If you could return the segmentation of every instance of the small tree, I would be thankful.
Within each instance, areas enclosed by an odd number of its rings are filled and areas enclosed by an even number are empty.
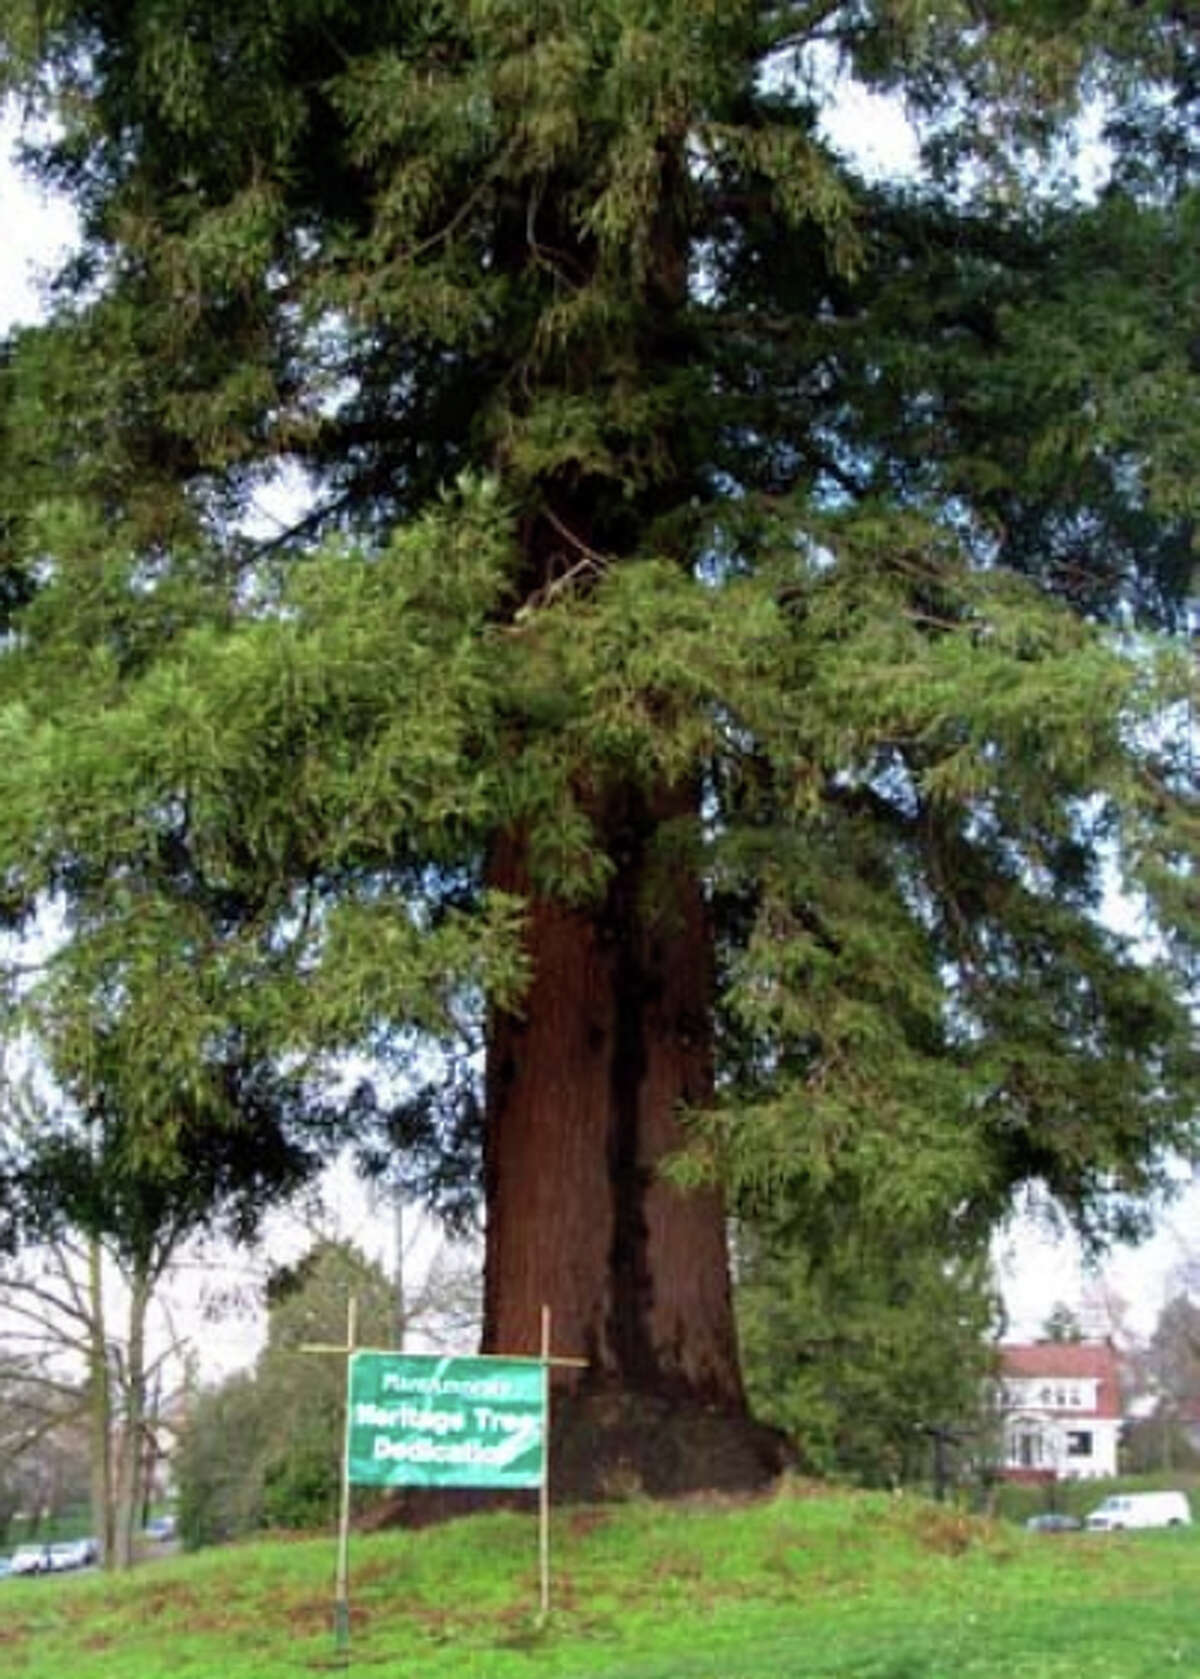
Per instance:
[[[813,1243],[814,1220],[804,1230],[743,1233],[736,1294],[743,1357],[751,1399],[758,1415],[782,1428],[793,1440],[805,1466],[818,1472],[847,1474],[869,1484],[892,1484],[925,1475],[933,1442],[952,1437],[973,1453],[986,1426],[986,1379],[993,1362],[991,1338],[999,1307],[985,1254],[953,1251],[929,1233],[841,1215],[825,1244]]]
[[[170,1117],[171,1147],[150,1149],[138,1124],[123,1104],[122,1066],[116,1045],[97,1032],[90,1048],[87,1070],[71,1079],[77,1098],[50,1103],[36,1095],[30,1085],[6,1087],[0,1117],[0,1180],[8,1246],[24,1252],[2,1280],[8,1308],[37,1336],[50,1338],[90,1417],[93,1522],[103,1561],[119,1568],[131,1565],[143,1500],[146,1466],[147,1391],[157,1363],[147,1352],[147,1323],[152,1300],[180,1247],[195,1235],[218,1230],[239,1241],[250,1239],[265,1208],[313,1175],[318,1161],[286,1135],[279,1089],[239,1079],[237,1066],[226,1066],[228,1108],[223,1122],[181,1098]],[[124,1332],[116,1337],[108,1318],[105,1269],[111,1267],[122,1283],[126,1305]]]
[[[24,1398],[10,1415],[17,1434],[9,1447],[21,1457],[40,1453],[42,1442],[68,1430],[85,1443],[93,1524],[102,1563],[126,1566],[132,1554],[132,1512],[126,1522],[121,1499],[136,1497],[136,1465],[141,1463],[143,1440],[134,1387],[139,1371],[148,1376],[158,1367],[145,1354],[145,1325],[150,1296],[143,1300],[125,1284],[126,1318],[121,1329],[113,1322],[106,1272],[120,1269],[96,1238],[81,1242],[62,1231],[0,1271],[0,1308],[7,1319],[7,1371],[18,1379]]]
[[[241,1372],[214,1386],[189,1395],[188,1409],[175,1454],[175,1476],[178,1489],[177,1522],[183,1545],[193,1549],[255,1531],[263,1522],[263,1479],[260,1467],[265,1447],[265,1415],[252,1374]]]
[[[336,1508],[345,1395],[345,1370],[342,1360],[306,1355],[299,1351],[306,1342],[342,1343],[345,1337],[347,1297],[357,1300],[360,1337],[366,1345],[392,1345],[394,1287],[384,1272],[347,1243],[321,1241],[293,1265],[277,1270],[267,1285],[268,1339],[252,1376],[242,1373],[194,1397],[177,1456],[180,1530],[185,1543],[194,1548],[261,1527],[310,1527],[331,1519]]]
[[[88,1440],[86,1428],[86,1401],[79,1388],[55,1373],[55,1359],[47,1347],[12,1352],[10,1343],[0,1353],[0,1546],[7,1544],[13,1519],[20,1511],[27,1517],[26,1534],[37,1535],[44,1517],[54,1519],[63,1508],[85,1501],[88,1493]]]
[[[1062,1302],[1057,1302],[1052,1308],[1041,1328],[1039,1341],[1058,1344],[1076,1344],[1084,1341],[1083,1328],[1078,1315],[1072,1308]]]
[[[1196,1459],[1180,1424],[1187,1418],[1193,1420],[1200,1405],[1200,1309],[1186,1293],[1180,1292],[1163,1305],[1146,1349],[1145,1366],[1157,1397],[1154,1421],[1159,1448],[1158,1459],[1163,1470],[1175,1467],[1187,1458]]]

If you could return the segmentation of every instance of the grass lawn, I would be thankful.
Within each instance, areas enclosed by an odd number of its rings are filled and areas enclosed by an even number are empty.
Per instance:
[[[757,1505],[617,1506],[554,1513],[555,1606],[546,1628],[536,1626],[536,1527],[533,1519],[501,1512],[417,1533],[392,1532],[352,1541],[352,1671],[404,1679],[541,1679],[790,1679],[794,1674],[856,1679],[1148,1679],[1166,1674],[1200,1675],[1200,1532],[1038,1536],[911,1498],[831,1493],[798,1486]],[[244,1545],[156,1562],[121,1580],[78,1576],[0,1582],[0,1673],[7,1679],[274,1679],[337,1669],[330,1624],[334,1544],[323,1538]]]

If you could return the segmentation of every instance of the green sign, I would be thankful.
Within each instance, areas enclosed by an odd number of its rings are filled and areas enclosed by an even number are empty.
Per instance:
[[[528,1488],[541,1486],[544,1471],[545,1407],[544,1367],[540,1360],[358,1352],[350,1356],[348,1379],[348,1478],[353,1485]]]

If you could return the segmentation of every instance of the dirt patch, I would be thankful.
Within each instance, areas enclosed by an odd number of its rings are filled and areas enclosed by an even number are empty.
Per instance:
[[[809,1499],[828,1500],[834,1483],[788,1471],[782,1478],[775,1490],[779,1496],[799,1501]],[[859,1496],[842,1486],[838,1486],[837,1491],[840,1498]]]
[[[355,1562],[354,1573],[355,1583],[360,1586],[381,1581],[402,1580],[404,1573],[403,1561],[397,1557]]]
[[[335,1615],[332,1599],[309,1599],[293,1600],[287,1605],[286,1623],[299,1637],[312,1636],[333,1628]],[[372,1612],[363,1605],[351,1601],[349,1608],[349,1624],[351,1632],[366,1630],[371,1623]]]
[[[145,1584],[139,1593],[138,1611],[145,1619],[156,1618],[167,1611],[174,1612],[186,1611],[189,1616],[195,1611],[201,1611],[207,1608],[207,1602],[197,1592],[193,1586],[179,1582],[154,1582]]]
[[[981,1537],[977,1519],[960,1511],[935,1507],[921,1510],[918,1518],[913,1524],[914,1536],[924,1549],[943,1555],[961,1555],[971,1548]]]
[[[572,1510],[567,1521],[567,1529],[572,1537],[582,1538],[610,1524],[611,1516],[604,1507],[589,1506]]]

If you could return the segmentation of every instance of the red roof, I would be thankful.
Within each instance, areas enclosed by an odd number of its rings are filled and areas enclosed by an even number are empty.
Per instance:
[[[1085,1414],[1103,1418],[1118,1418],[1122,1415],[1119,1388],[1119,1368],[1116,1352],[1109,1343],[1067,1342],[1047,1342],[1030,1344],[1007,1344],[999,1347],[1001,1376],[1017,1379],[1045,1378],[1048,1383],[1089,1379],[1099,1383],[1095,1408]],[[1083,1414],[1075,1407],[1049,1405],[1036,1407],[1061,1414]]]

